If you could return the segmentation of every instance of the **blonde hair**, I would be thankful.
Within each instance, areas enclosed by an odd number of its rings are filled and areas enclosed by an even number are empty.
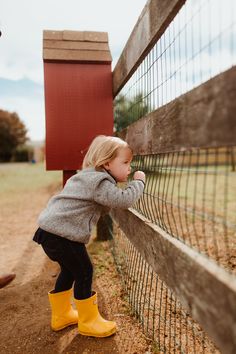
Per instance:
[[[115,158],[119,149],[127,147],[128,148],[132,151],[131,149],[127,143],[121,139],[117,137],[100,135],[95,138],[92,142],[84,158],[82,168],[92,167],[97,168],[102,167],[105,163],[109,162]]]

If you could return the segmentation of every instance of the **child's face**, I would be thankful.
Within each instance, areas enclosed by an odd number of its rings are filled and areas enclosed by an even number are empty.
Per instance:
[[[127,181],[127,179],[131,171],[130,162],[131,164],[132,158],[132,154],[131,150],[127,147],[121,147],[123,148],[119,148],[117,156],[112,160],[104,165],[104,168],[114,177],[117,182],[123,182]]]

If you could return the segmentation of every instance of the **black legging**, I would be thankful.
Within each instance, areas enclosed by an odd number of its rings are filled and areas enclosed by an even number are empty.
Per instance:
[[[93,266],[87,252],[85,244],[68,240],[68,239],[52,234],[40,229],[43,237],[42,246],[45,252],[51,260],[58,262],[61,268],[61,271],[56,281],[54,292],[59,292],[71,289],[74,281],[74,295],[75,299],[85,299],[90,297],[92,293],[92,288]]]

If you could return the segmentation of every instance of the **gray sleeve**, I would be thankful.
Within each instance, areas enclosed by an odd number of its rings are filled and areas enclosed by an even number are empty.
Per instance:
[[[144,184],[141,180],[137,180],[130,182],[126,188],[124,189],[119,188],[108,180],[104,178],[95,189],[94,198],[95,201],[100,204],[106,206],[110,208],[119,208],[126,209],[132,206],[141,196],[143,192],[144,188]]]

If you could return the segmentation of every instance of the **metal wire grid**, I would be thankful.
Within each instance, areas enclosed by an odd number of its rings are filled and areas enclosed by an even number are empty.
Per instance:
[[[127,115],[127,124],[160,107],[218,74],[232,67],[236,62],[236,4],[235,0],[187,0],[185,4],[146,57],[123,88],[115,101],[115,109],[114,114],[117,120],[123,115]],[[127,105],[124,112],[124,100]]]
[[[144,194],[134,206],[137,211],[159,226],[169,234],[208,256],[232,272],[236,272],[236,222],[235,218],[236,212],[236,173],[235,169],[236,153],[236,148],[210,148],[143,156],[135,156],[132,165],[133,170],[143,170],[146,174],[146,183]]]
[[[165,284],[144,260],[137,250],[130,242],[116,224],[114,224],[114,238],[112,242],[114,258],[118,269],[121,275],[131,308],[136,317],[140,320],[145,334],[154,341],[154,347],[158,353],[192,353],[197,354],[206,353],[220,353],[195,321],[192,319]]]

